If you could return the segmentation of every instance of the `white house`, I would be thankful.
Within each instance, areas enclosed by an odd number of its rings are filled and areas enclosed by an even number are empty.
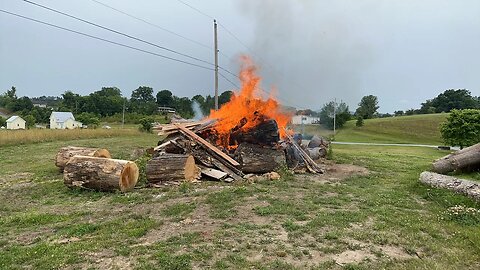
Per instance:
[[[7,128],[8,129],[14,130],[19,129],[25,129],[26,125],[26,121],[19,116],[13,116],[6,120]]]
[[[82,123],[78,121],[76,121],[72,113],[70,112],[52,112],[50,118],[50,129],[73,129],[82,127]]]
[[[294,116],[293,116],[291,121],[293,125],[294,124],[298,125],[303,123],[304,124],[319,124],[320,120],[320,118],[319,117],[315,117],[302,115],[296,115]]]

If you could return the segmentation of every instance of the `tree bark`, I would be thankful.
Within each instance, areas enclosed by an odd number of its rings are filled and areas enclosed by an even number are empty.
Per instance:
[[[194,157],[190,155],[168,154],[164,154],[153,158],[149,161],[146,166],[146,170],[147,180],[152,184],[168,182],[183,182],[187,181],[190,182],[200,178],[200,169],[196,166]]]
[[[262,146],[246,143],[242,143],[236,150],[234,155],[241,165],[241,169],[243,173],[265,173],[269,172],[274,171],[286,163],[285,153],[284,153],[283,149],[278,149],[271,147],[260,147]]]
[[[480,168],[480,143],[475,145],[468,147],[446,156],[437,160],[433,162],[433,171],[439,173],[446,173],[462,169],[471,169]]]
[[[104,191],[113,191],[118,190],[125,192],[133,189],[137,182],[139,175],[139,171],[137,166],[134,162],[122,160],[84,156],[73,156],[66,165],[64,171],[64,184],[69,187],[78,187],[95,190]]]
[[[59,168],[62,173],[64,168],[71,157],[78,155],[83,156],[88,156],[106,158],[111,158],[109,151],[105,149],[81,147],[68,146],[60,149],[56,156],[56,160],[55,165]]]
[[[467,180],[444,175],[431,172],[422,172],[420,175],[420,181],[431,186],[436,187],[449,189],[454,191],[468,196],[480,202],[480,183]]]

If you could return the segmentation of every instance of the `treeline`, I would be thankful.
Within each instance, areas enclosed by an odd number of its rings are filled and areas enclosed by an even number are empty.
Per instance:
[[[145,86],[141,86],[132,92],[130,98],[123,97],[119,88],[115,87],[105,87],[88,95],[83,96],[72,91],[67,91],[59,97],[46,97],[44,96],[31,99],[25,96],[20,98],[17,97],[15,86],[0,96],[0,106],[25,118],[29,118],[34,123],[48,123],[50,115],[52,110],[59,111],[71,111],[78,119],[86,124],[96,124],[100,119],[107,118],[114,121],[121,121],[124,109],[126,113],[126,121],[136,123],[145,116],[149,116],[161,114],[158,107],[168,107],[174,109],[176,113],[185,118],[191,118],[195,116],[193,102],[197,103],[199,108],[204,115],[208,115],[210,110],[214,108],[214,97],[197,95],[192,98],[175,96],[170,90],[161,90],[155,94],[153,88]],[[219,105],[223,104],[229,101],[232,94],[232,91],[225,91],[219,97]],[[32,100],[37,104],[45,105],[48,108],[34,106]]]

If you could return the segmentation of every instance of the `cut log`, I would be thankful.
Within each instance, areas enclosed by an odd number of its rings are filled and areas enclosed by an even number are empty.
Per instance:
[[[468,196],[480,202],[480,183],[458,178],[453,177],[431,172],[422,172],[419,179],[421,182],[429,185],[435,187],[444,188],[449,189],[454,191]]]
[[[64,184],[69,187],[78,187],[86,189],[102,191],[114,191],[118,190],[125,192],[133,189],[138,180],[139,174],[139,170],[136,164],[131,161],[103,158],[86,156],[73,156],[66,165],[64,171]]]
[[[153,158],[147,163],[146,168],[146,173],[147,179],[151,184],[170,182],[174,182],[178,183],[185,182],[191,182],[196,180],[200,178],[200,169],[196,166],[194,157],[190,155],[168,154],[164,154]]]
[[[327,148],[329,144],[329,142],[322,137],[320,137],[316,135],[315,134],[309,142],[307,148],[312,148],[323,147]]]
[[[68,146],[60,149],[56,156],[56,160],[55,165],[63,172],[64,168],[71,157],[78,155],[83,156],[88,156],[106,158],[111,158],[109,151],[105,149],[81,147]]]
[[[480,143],[475,145],[474,145],[451,154],[439,159],[433,162],[433,171],[438,173],[442,173],[442,174],[454,171],[456,170],[480,168]]]
[[[259,124],[252,128],[244,130],[241,124],[238,129],[231,132],[229,145],[238,145],[244,142],[261,145],[272,145],[277,144],[280,139],[277,122],[272,119],[268,119],[259,123]]]
[[[323,158],[326,156],[327,152],[326,148],[322,147],[317,147],[313,148],[307,148],[306,151],[309,156],[314,160],[321,159],[319,158]]]
[[[278,149],[271,147],[262,147],[258,145],[247,143],[242,143],[237,148],[234,155],[236,160],[241,164],[241,169],[243,173],[265,173],[274,171],[286,163],[285,153],[284,153],[283,149]]]

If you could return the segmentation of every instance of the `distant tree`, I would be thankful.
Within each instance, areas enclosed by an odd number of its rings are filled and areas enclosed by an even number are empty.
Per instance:
[[[17,112],[24,110],[30,110],[33,108],[33,104],[31,100],[27,97],[25,96],[18,99],[15,99],[7,108],[12,111]]]
[[[221,93],[218,98],[219,106],[220,106],[230,101],[231,97],[232,97],[233,93],[232,91],[225,91]]]
[[[115,87],[103,87],[102,90],[91,93],[88,98],[84,98],[85,105],[82,109],[83,112],[89,112],[98,114],[102,116],[110,116],[116,113],[121,113],[123,109],[124,98],[121,95],[121,90]]]
[[[327,128],[332,129],[333,129],[333,121],[334,109],[335,104],[333,101],[328,103],[323,106],[320,112],[320,123]],[[335,128],[341,128],[351,117],[348,106],[344,103],[343,102],[339,104],[338,104],[336,109],[335,110],[336,119],[335,120]]]
[[[420,113],[432,113],[449,112],[453,109],[476,109],[480,108],[480,103],[477,97],[473,97],[470,91],[463,89],[453,90],[455,89],[449,89],[440,94],[436,97],[423,103],[420,109]]]
[[[191,118],[194,116],[194,112],[192,106],[192,102],[188,97],[184,97],[180,98],[175,96],[173,96],[176,112],[182,116],[184,118]]]
[[[377,97],[372,95],[363,96],[356,111],[356,116],[360,116],[364,119],[369,119],[373,118],[379,107],[378,104],[378,99]]]
[[[8,97],[12,99],[17,99],[16,92],[16,87],[12,86],[10,90],[7,90],[6,95]]]
[[[406,115],[414,115],[416,111],[414,110],[416,109],[410,109],[406,111],[405,114]]]
[[[151,87],[141,86],[132,92],[130,100],[130,104],[131,112],[134,112],[147,115],[151,115],[157,112],[157,105],[155,101],[155,97],[153,95],[153,90]]]
[[[6,125],[6,119],[0,116],[0,127],[5,127]]]
[[[480,109],[471,109],[459,110],[453,109],[447,119],[447,121],[442,124],[440,129],[441,131],[442,137],[446,144],[454,146],[460,146],[460,148],[466,147],[480,142]]]
[[[168,90],[162,90],[158,92],[156,96],[156,101],[158,105],[158,106],[169,107],[174,107],[174,103],[173,96],[172,92]]]
[[[23,117],[26,122],[26,124],[27,128],[30,128],[35,126],[35,121],[36,121],[34,116],[30,114],[24,116]]]
[[[51,111],[49,108],[45,108],[35,107],[29,112],[23,112],[23,114],[30,114],[35,117],[35,122],[38,123],[48,123],[50,117]]]
[[[399,111],[395,111],[394,114],[396,116],[403,116],[404,115],[404,111],[402,110],[397,110]]]
[[[100,120],[98,116],[96,114],[92,113],[82,112],[84,113],[79,114],[76,116],[76,120],[82,122],[83,125],[87,125],[87,126],[95,128],[96,127],[100,124]]]
[[[360,116],[357,117],[356,126],[358,127],[362,127],[364,125],[364,121],[362,117]]]
[[[79,108],[82,106],[81,101],[82,100],[79,94],[77,94],[71,91],[66,91],[66,92],[62,94],[62,100],[59,107],[61,111],[70,111],[74,113],[77,113]]]

